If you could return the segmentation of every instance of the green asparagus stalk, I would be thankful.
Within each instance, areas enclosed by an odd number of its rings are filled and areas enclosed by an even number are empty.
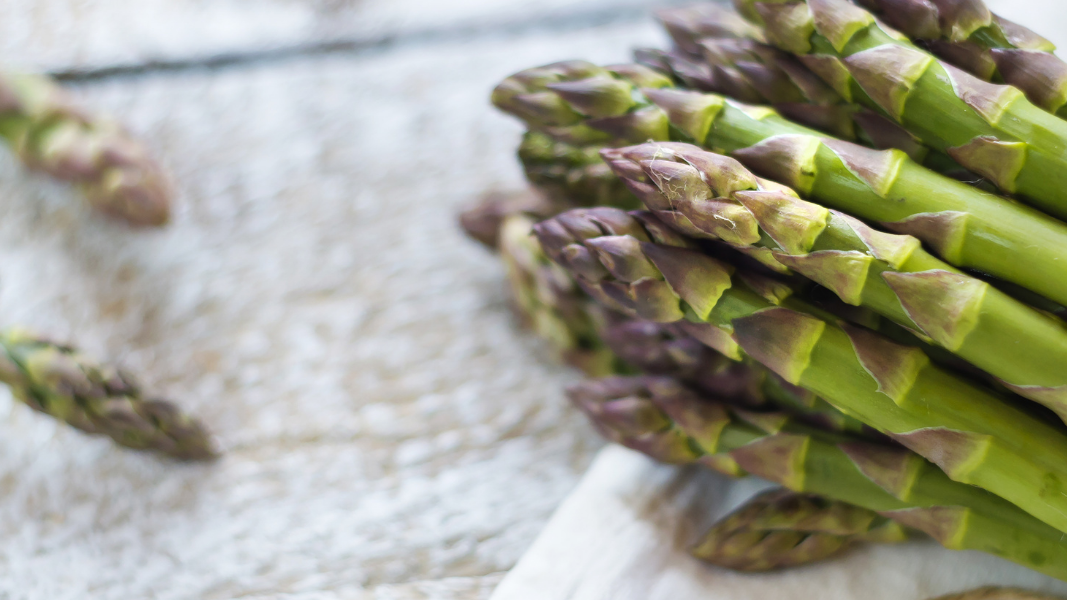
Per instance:
[[[779,411],[811,426],[827,431],[845,433],[870,440],[884,442],[888,439],[835,408],[825,400],[802,388],[790,384],[755,361],[731,359],[700,342],[694,334],[703,337],[708,326],[696,324],[663,324],[637,319],[624,319],[607,326],[602,334],[605,344],[625,363],[643,374],[671,377],[702,393],[710,395],[741,408]]]
[[[809,393],[768,376],[766,371],[731,360],[699,342],[680,327],[632,319],[598,305],[583,292],[570,274],[549,260],[532,234],[535,218],[556,214],[554,203],[542,204],[538,194],[523,193],[511,196],[492,196],[460,215],[461,225],[472,239],[498,250],[506,268],[513,311],[523,325],[533,330],[550,345],[560,360],[592,376],[628,372],[626,365],[641,372],[676,377],[710,393],[750,406],[765,405],[771,397],[809,415],[824,415],[824,421],[843,427],[855,426],[854,422]]]
[[[745,470],[794,491],[815,494],[868,509],[908,527],[925,532],[947,548],[986,551],[1060,579],[1067,579],[1067,546],[1061,542],[1061,532],[1041,522],[1006,501],[974,487],[949,480],[941,470],[910,451],[838,438],[800,426],[780,416],[739,412],[709,398],[699,396],[669,378],[612,378],[580,384],[569,389],[570,398],[608,439],[672,464],[706,464],[708,457],[729,457]]]
[[[491,234],[496,239],[508,273],[513,308],[520,321],[549,343],[560,360],[593,376],[636,371],[643,373],[673,377],[703,392],[748,408],[765,408],[772,406],[829,431],[851,432],[872,439],[885,439],[858,421],[845,415],[811,392],[790,384],[754,361],[737,362],[741,355],[729,358],[702,343],[697,338],[714,336],[718,330],[710,326],[689,323],[663,324],[629,318],[599,306],[586,295],[570,275],[548,260],[532,236],[531,213],[524,209],[531,204],[520,196],[504,199],[493,197],[466,214],[468,221],[477,220],[489,213],[504,232]],[[485,235],[484,224],[471,235],[477,239]],[[514,212],[500,216],[501,201]]]
[[[524,135],[518,154],[528,180],[556,201],[561,210],[572,207],[605,205],[637,208],[638,202],[623,184],[614,176],[601,159],[598,153],[602,146],[598,144],[577,145],[557,140],[542,132],[530,131]]]
[[[202,460],[214,458],[216,453],[209,435],[200,423],[185,414],[169,401],[145,398],[139,387],[129,376],[113,366],[100,364],[71,347],[56,344],[22,330],[9,330],[0,334],[0,380],[11,388],[14,397],[33,409],[51,416],[87,433],[108,436],[120,445],[134,449],[155,451],[181,460]]]
[[[790,55],[771,47],[748,40],[727,38],[719,39],[713,38],[698,42],[704,54],[699,57],[684,56],[673,52],[661,52],[657,57],[672,75],[691,89],[722,94],[742,102],[771,105],[782,114],[795,121],[843,139],[855,140],[863,131],[857,131],[859,107],[843,101],[838,94]],[[911,149],[920,155],[909,154],[921,161],[927,149],[891,121],[876,115],[876,122],[894,133],[903,132],[900,138],[908,141]],[[653,56],[653,51],[645,51],[644,56]]]
[[[535,232],[549,257],[575,274],[583,289],[642,318],[659,322],[690,321],[715,325],[726,335],[701,342],[727,347],[727,355],[739,348],[791,383],[810,390],[849,415],[885,433],[942,468],[954,480],[979,486],[1007,499],[1055,527],[1067,532],[1067,495],[1060,492],[1066,479],[1067,435],[1010,405],[990,392],[933,364],[919,348],[899,345],[871,331],[852,325],[827,321],[780,284],[744,272],[693,249],[688,242],[649,212],[632,216],[618,209],[574,209],[536,225]]]
[[[962,167],[947,154],[929,148],[893,121],[869,109],[839,99],[835,103],[819,95],[817,85],[826,85],[793,57],[771,47],[747,40],[727,39],[704,39],[699,43],[705,51],[705,57],[696,59],[671,52],[645,50],[635,51],[635,59],[670,74],[689,89],[722,94],[738,101],[769,105],[792,121],[832,135],[878,149],[899,149],[928,168],[958,180],[990,190],[996,188]]]
[[[942,596],[931,600],[1062,600],[1061,598],[1037,593],[1027,590],[1011,588],[989,587],[984,587],[961,593]]]
[[[762,250],[782,264],[833,291],[847,304],[867,307],[987,371],[1012,390],[1053,410],[1067,421],[1067,323],[1024,304],[982,280],[963,273],[926,252],[915,237],[882,233],[847,215],[800,199],[791,189],[759,179],[735,160],[680,143],[650,143],[627,148],[602,151],[606,160],[657,216],[685,234],[720,240],[740,248]]]
[[[885,113],[929,146],[947,153],[963,166],[984,177],[1008,193],[1017,194],[1052,216],[1067,217],[1067,154],[1062,150],[1067,144],[1067,123],[1031,103],[1022,92],[1011,86],[991,84],[936,59],[892,31],[884,30],[871,13],[845,0],[815,0],[811,2],[738,0],[750,13],[755,12],[765,26],[765,35],[773,45],[797,55],[845,97]]]
[[[1055,47],[1051,42],[1027,28],[1007,20],[991,12],[982,0],[951,1],[947,0],[857,0],[888,24],[898,29],[945,61],[987,81],[1007,83],[1023,91],[1031,102],[1049,112],[1062,117],[1067,116],[1067,63],[1053,54]]]
[[[991,185],[962,167],[948,155],[925,146],[901,126],[879,113],[844,99],[793,56],[765,44],[762,36],[734,27],[718,27],[724,34],[710,37],[705,33],[715,21],[731,22],[740,18],[736,12],[719,8],[714,16],[683,8],[660,11],[659,17],[674,38],[679,51],[673,52],[639,51],[634,56],[655,57],[649,65],[669,73],[692,89],[723,94],[741,102],[771,105],[788,119],[844,139],[880,149],[898,148],[931,169],[956,179],[991,189]],[[735,36],[725,34],[736,30]]]
[[[670,89],[666,85],[642,89],[619,68],[602,69],[588,63],[571,62],[534,69],[509,78],[494,93],[494,103],[503,110],[525,120],[535,128],[595,129],[606,132],[622,143],[640,143],[651,140],[688,141],[732,156],[760,175],[786,184],[821,204],[920,239],[947,262],[957,267],[977,270],[1034,291],[1062,304],[1067,304],[1067,225],[1031,209],[929,171],[896,150],[876,151],[851,143],[829,139],[823,134],[789,122],[770,109],[750,107],[716,95]]]
[[[663,25],[677,47],[683,52],[691,56],[701,55],[700,40],[707,38],[722,38],[749,39],[761,42],[765,41],[761,28],[748,21],[737,12],[726,7],[713,3],[704,3],[684,7],[664,9],[656,13],[657,18]]]
[[[515,193],[499,192],[491,192],[479,199],[478,203],[462,211],[459,216],[459,223],[466,235],[494,252],[498,249],[500,241],[500,233],[507,218],[519,214],[526,214],[538,220],[546,218],[573,207],[562,202],[557,204],[542,194],[524,191]]]
[[[767,405],[771,396],[778,393],[768,382],[767,372],[727,357],[705,345],[674,324],[664,324],[621,316],[605,326],[601,334],[604,343],[624,363],[645,374],[673,377],[697,389],[729,401],[737,405],[755,408]],[[805,390],[797,394],[788,388],[782,395],[790,405],[808,408],[811,404]],[[620,370],[618,374],[625,374],[625,370]]]
[[[0,133],[26,165],[61,179],[76,183],[94,208],[138,226],[160,226],[168,221],[172,193],[167,176],[141,143],[134,139],[111,119],[83,112],[66,93],[49,78],[39,75],[0,72]]]
[[[661,11],[657,14],[678,47],[678,52],[643,51],[641,56],[655,56],[656,62],[692,89],[723,94],[741,102],[770,105],[789,119],[840,138],[863,143],[880,149],[899,148],[921,163],[928,156],[930,149],[923,145],[901,127],[884,116],[846,100],[790,54],[763,43],[762,37],[747,29],[728,26],[718,27],[719,32],[737,32],[737,35],[708,35],[709,26],[720,21],[730,23],[741,18],[737,13],[719,7],[709,12],[688,7]],[[942,154],[936,165],[947,166],[953,162]]]
[[[740,508],[715,524],[692,550],[693,555],[709,563],[739,571],[756,572],[787,568],[820,561],[836,555],[856,544],[865,542],[884,543],[897,543],[907,539],[907,533],[899,524],[872,511],[850,504],[821,497],[778,489],[757,495]]]
[[[602,342],[598,333],[606,317],[578,287],[570,275],[545,257],[536,239],[531,236],[534,221],[527,215],[519,213],[508,216],[503,222],[499,235],[499,250],[505,266],[515,312],[523,323],[548,342],[561,361],[581,370],[591,376],[605,375],[618,371],[616,356]]]

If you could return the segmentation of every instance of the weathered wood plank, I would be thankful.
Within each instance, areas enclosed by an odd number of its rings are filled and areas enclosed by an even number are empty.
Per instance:
[[[661,5],[678,4],[687,0],[455,0],[431,3],[424,0],[220,0],[204,1],[182,0],[99,0],[91,3],[80,0],[1,0],[0,9],[0,61],[30,68],[54,70],[87,69],[152,62],[193,61],[229,54],[257,53],[286,48],[292,49],[340,42],[357,46],[400,40],[413,43],[446,31],[462,37],[498,26],[512,28],[539,25],[544,28],[558,27],[570,18],[586,23],[637,18]]]

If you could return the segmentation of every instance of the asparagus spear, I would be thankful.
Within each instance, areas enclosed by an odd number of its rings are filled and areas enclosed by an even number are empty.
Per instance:
[[[771,47],[748,40],[728,39],[703,39],[699,45],[706,51],[703,58],[695,59],[670,52],[643,50],[634,53],[636,59],[650,66],[654,64],[691,89],[722,94],[738,101],[769,105],[790,120],[843,139],[880,149],[897,148],[930,169],[956,179],[991,190],[996,188],[962,167],[948,155],[925,146],[901,126],[874,111],[838,98],[835,102],[819,94],[817,85],[826,85],[793,57]]]
[[[853,545],[864,542],[893,543],[904,541],[907,537],[905,530],[897,523],[870,510],[839,501],[778,489],[757,495],[740,508],[715,524],[691,551],[695,556],[710,563],[736,570],[754,572],[786,568],[816,562],[833,556]]]
[[[620,316],[604,328],[601,334],[604,344],[614,352],[622,362],[642,373],[673,377],[697,389],[740,405],[754,408],[767,405],[770,387],[764,385],[767,379],[759,369],[729,358],[703,344],[676,325],[659,323]],[[807,407],[807,395],[796,394],[789,397],[791,404]]]
[[[856,140],[858,123],[854,119],[860,108],[843,101],[838,94],[791,56],[774,48],[744,39],[712,38],[697,42],[704,54],[698,57],[686,56],[676,52],[660,52],[645,50],[638,56],[653,60],[687,87],[692,89],[723,94],[743,102],[772,105],[780,112],[793,120],[844,139]],[[903,137],[919,155],[915,158],[922,161],[926,149],[905,133]],[[879,117],[881,124],[887,123],[896,132],[904,131],[887,119]]]
[[[957,267],[975,269],[1022,286],[1063,304],[1067,303],[1067,276],[1062,275],[1067,261],[1067,225],[1033,210],[924,169],[898,150],[875,151],[851,143],[828,139],[825,135],[787,121],[770,109],[750,107],[713,94],[675,90],[662,86],[640,90],[619,66],[604,70],[585,62],[571,62],[525,71],[504,81],[494,94],[494,103],[501,109],[523,119],[536,128],[599,128],[625,144],[654,140],[688,141],[732,156],[760,175],[783,182],[823,205],[919,238],[943,259]]]
[[[951,267],[923,250],[917,238],[882,233],[847,215],[799,199],[791,189],[759,179],[733,159],[680,143],[649,143],[638,146],[601,152],[611,167],[638,194],[649,209],[682,232],[723,241],[741,248],[759,248],[773,254],[774,259],[836,293],[845,303],[867,307],[956,354],[994,376],[1017,393],[1045,405],[1067,421],[1067,325],[1059,319],[1025,305],[987,283]]]
[[[604,375],[617,371],[616,357],[603,343],[598,333],[602,320],[606,318],[578,288],[572,277],[557,265],[548,260],[531,234],[534,222],[526,215],[519,213],[507,217],[503,222],[499,236],[499,250],[505,265],[515,312],[524,323],[549,343],[561,360],[593,376]]]
[[[695,6],[661,11],[657,14],[680,51],[674,52],[641,51],[640,56],[653,57],[657,64],[693,89],[723,94],[741,102],[770,105],[791,120],[847,140],[858,140],[878,148],[899,148],[921,163],[930,151],[901,127],[882,115],[847,101],[793,56],[764,43],[761,35],[748,29],[728,25],[741,18],[737,13],[717,7],[710,11],[697,10]],[[943,155],[937,165],[948,165],[952,161]],[[711,26],[721,22],[725,25],[715,28]]]
[[[88,114],[81,110],[67,94],[46,76],[0,72],[0,136],[5,138],[24,163],[58,178],[76,183],[94,208],[138,226],[161,226],[169,219],[171,191],[167,176],[141,143],[132,138],[116,123],[107,118]]]
[[[1062,534],[1005,501],[975,487],[953,482],[939,469],[909,451],[863,442],[847,441],[791,423],[787,418],[738,412],[708,398],[699,396],[668,378],[611,378],[583,383],[569,389],[571,399],[608,439],[672,464],[704,463],[709,456],[729,456],[747,471],[798,492],[812,493],[872,510],[907,527],[923,531],[948,548],[983,550],[1060,579],[1067,579],[1067,545],[1061,543]]]
[[[518,154],[528,180],[556,201],[561,208],[568,207],[604,205],[626,207],[637,207],[637,201],[624,185],[614,176],[601,159],[598,153],[602,146],[597,144],[577,145],[557,140],[542,132],[530,131],[524,135]]]
[[[790,384],[755,361],[731,359],[702,343],[693,334],[704,337],[709,334],[699,324],[663,324],[637,319],[624,319],[606,326],[602,334],[604,342],[623,362],[644,374],[671,377],[702,393],[712,395],[737,407],[766,410],[771,409],[789,414],[800,421],[827,431],[846,433],[874,441],[888,441],[885,437],[835,408],[825,400],[802,388]]]
[[[1018,194],[1053,216],[1067,217],[1067,155],[1061,149],[1067,145],[1067,123],[1035,106],[1015,87],[991,84],[936,59],[893,32],[883,29],[871,13],[844,0],[816,0],[812,2],[759,2],[755,0],[738,0],[750,13],[755,12],[765,26],[765,34],[771,43],[798,56],[845,97],[884,112],[929,146],[947,152],[963,166],[984,177],[1006,192]]]
[[[982,487],[1003,497],[1057,528],[1067,531],[1067,495],[1060,493],[1060,482],[1066,479],[1067,438],[1059,431],[1009,405],[990,392],[934,365],[920,349],[896,344],[875,333],[853,325],[829,322],[779,284],[735,269],[729,265],[689,248],[689,243],[650,213],[631,215],[615,208],[572,210],[536,225],[534,230],[549,258],[576,274],[581,286],[594,297],[620,306],[639,317],[660,322],[691,321],[715,325],[745,352],[791,383],[816,393],[839,409],[888,435],[939,465],[952,479]]]
[[[1031,102],[1049,112],[1062,117],[1067,116],[1067,63],[1053,54],[1055,47],[1051,42],[1027,28],[1007,20],[991,12],[982,0],[949,1],[945,0],[856,0],[890,25],[900,30],[945,61],[987,81],[1001,82],[1014,86],[1024,92]]]
[[[678,48],[689,55],[700,55],[699,40],[706,38],[722,38],[751,39],[757,41],[764,41],[762,30],[744,18],[734,10],[712,3],[704,3],[691,6],[659,10],[656,15]]]
[[[122,446],[159,452],[182,460],[203,460],[213,458],[216,454],[209,435],[200,423],[183,413],[172,403],[162,400],[145,398],[139,387],[129,376],[113,366],[99,364],[73,348],[53,343],[22,330],[9,330],[0,334],[0,381],[8,385],[16,398],[35,410],[49,415],[87,433],[106,435]]]
[[[531,235],[533,223],[528,209],[530,202],[518,197],[507,198],[504,207],[512,207],[513,213],[501,215],[503,198],[487,198],[488,207],[476,207],[472,212],[493,217],[503,233],[493,233],[506,266],[512,291],[512,304],[519,319],[550,343],[561,360],[591,375],[601,375],[611,372],[623,374],[635,369],[642,373],[674,377],[698,390],[749,408],[773,406],[829,431],[852,432],[871,439],[885,439],[878,434],[806,390],[790,384],[754,361],[738,362],[739,353],[730,358],[714,350],[697,339],[714,337],[719,329],[695,324],[663,324],[629,318],[591,302],[570,275],[549,261]],[[476,240],[486,235],[484,225],[471,234]]]
[[[477,204],[462,211],[457,220],[467,236],[493,251],[498,250],[500,233],[507,218],[517,214],[525,214],[541,219],[546,218],[570,207],[566,206],[561,208],[544,195],[527,191],[517,193],[491,192],[482,197]]]
[[[832,431],[850,432],[872,439],[881,439],[879,435],[810,392],[790,384],[754,361],[738,362],[703,344],[693,334],[706,338],[715,334],[697,324],[663,324],[625,317],[597,306],[561,268],[548,260],[531,234],[534,223],[526,215],[512,215],[505,220],[502,228],[500,250],[506,266],[516,313],[522,321],[550,344],[562,361],[592,376],[630,372],[632,368],[642,373],[674,377],[697,389],[741,406],[755,408],[773,406],[813,425]]]
[[[984,587],[973,590],[957,594],[951,594],[939,597],[931,600],[1061,600],[1060,598],[1020,589],[992,587]]]

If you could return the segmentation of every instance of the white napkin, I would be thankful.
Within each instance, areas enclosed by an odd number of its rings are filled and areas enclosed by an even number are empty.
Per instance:
[[[734,481],[702,469],[660,466],[642,455],[612,445],[602,451],[580,484],[555,514],[533,546],[498,587],[491,600],[765,600],[790,599],[849,600],[919,600],[987,585],[1015,586],[1067,596],[1067,584],[985,553],[948,551],[929,539],[898,545],[864,545],[821,563],[775,573],[741,574],[709,566],[689,556],[686,551],[708,524],[771,484],[754,479]]]

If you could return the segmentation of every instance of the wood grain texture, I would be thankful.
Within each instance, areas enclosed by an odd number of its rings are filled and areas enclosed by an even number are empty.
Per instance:
[[[501,27],[508,29],[538,27],[544,31],[567,26],[572,20],[578,27],[606,21],[633,21],[660,5],[681,4],[689,0],[452,0],[438,3],[425,0],[136,0],[0,0],[0,55],[3,63],[48,70],[94,69],[119,65],[134,66],[149,62],[198,61],[233,54],[241,55],[335,44],[362,46],[423,45],[441,36],[459,39]]]

